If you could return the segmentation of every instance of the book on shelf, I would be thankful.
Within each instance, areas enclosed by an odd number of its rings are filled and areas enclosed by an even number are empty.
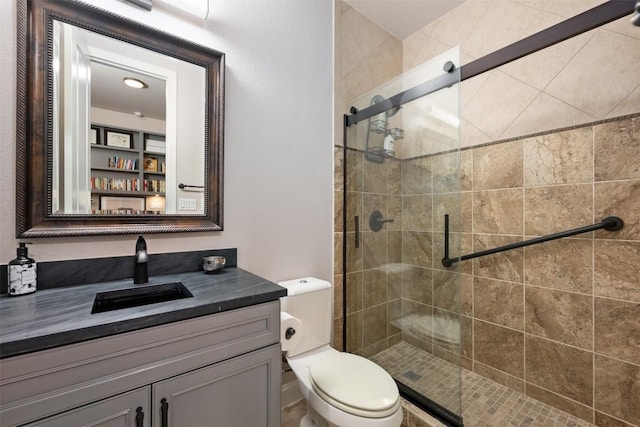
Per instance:
[[[166,184],[164,180],[148,179],[144,179],[143,182],[143,191],[150,192],[156,192],[165,193],[166,191]]]
[[[134,170],[138,169],[138,159],[132,159],[124,158],[117,156],[112,156],[107,159],[107,164],[109,168],[119,169],[124,170]]]
[[[133,192],[134,191],[140,191],[140,179],[120,179],[116,178],[96,177],[91,177],[90,182],[90,186],[91,190],[112,190]]]

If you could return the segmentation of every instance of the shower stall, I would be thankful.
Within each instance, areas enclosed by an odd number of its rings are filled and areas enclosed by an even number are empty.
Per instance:
[[[405,395],[413,395],[417,400],[428,399],[432,408],[448,419],[461,424],[460,317],[460,266],[447,268],[442,265],[445,219],[447,214],[449,229],[449,246],[456,251],[460,248],[460,74],[458,49],[452,49],[355,100],[352,110],[352,124],[345,127],[345,240],[345,349],[375,361],[392,375]]]
[[[548,127],[522,126],[510,134],[506,128],[479,143],[463,141],[463,132],[472,127],[461,115],[462,82],[572,38],[629,14],[635,5],[630,1],[610,1],[461,66],[462,51],[456,47],[350,100],[343,128],[340,244],[342,291],[336,327],[344,349],[374,360],[394,377],[403,397],[450,426],[483,425],[479,419],[463,423],[463,382],[490,380],[518,393],[515,399],[533,398],[559,409],[559,418],[577,424],[624,420],[634,426],[640,417],[627,396],[615,394],[616,371],[640,374],[640,361],[633,345],[617,348],[608,322],[618,322],[620,337],[639,331],[628,327],[638,313],[637,282],[614,269],[614,265],[632,267],[626,257],[636,253],[640,236],[634,229],[640,178],[635,169],[614,163],[610,141],[622,141],[618,135],[634,135],[640,132],[640,105],[633,106],[633,95],[618,108],[579,117],[567,125],[550,118]],[[638,144],[625,139],[615,147],[630,158],[638,155]],[[501,111],[483,110],[470,103],[465,107],[481,119]],[[557,71],[559,83],[540,85],[545,91],[561,93],[563,74]],[[635,58],[617,65],[625,72],[635,69]],[[517,93],[533,106],[535,97],[524,91]],[[595,44],[609,35],[590,32]],[[494,75],[481,81],[505,83]],[[535,101],[555,102],[543,93]],[[465,402],[465,408],[473,404],[473,389]],[[572,265],[578,253],[583,264]],[[494,411],[489,403],[475,405]]]

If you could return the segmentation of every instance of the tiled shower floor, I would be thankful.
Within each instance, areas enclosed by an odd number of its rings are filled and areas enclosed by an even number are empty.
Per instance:
[[[462,396],[463,418],[465,427],[509,427],[513,426],[540,427],[568,426],[577,427],[594,426],[589,423],[492,381],[466,369],[462,369]],[[401,342],[375,355],[371,359],[387,370],[392,376],[426,396],[430,397],[455,413],[459,413],[459,367],[436,357],[405,342]],[[444,426],[444,424],[436,423],[433,427]]]

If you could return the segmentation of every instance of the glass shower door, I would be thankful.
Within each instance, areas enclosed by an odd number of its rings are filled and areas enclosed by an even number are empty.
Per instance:
[[[458,263],[451,267],[443,267],[445,232],[444,215],[448,215],[450,256],[458,255],[464,225],[461,220],[460,163],[459,73],[450,66],[459,63],[458,50],[454,49],[353,100],[352,119],[378,103],[388,109],[359,119],[345,128],[345,164],[344,282],[346,328],[344,332],[345,349],[371,359],[388,371],[396,381],[404,396],[455,424],[461,425],[461,271]],[[449,82],[445,87],[438,87],[443,80]]]

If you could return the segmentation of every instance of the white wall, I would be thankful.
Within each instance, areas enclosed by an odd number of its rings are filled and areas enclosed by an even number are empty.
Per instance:
[[[212,0],[209,20],[205,22],[154,3],[154,11],[148,12],[117,0],[91,0],[95,4],[114,12],[226,53],[225,169],[224,178],[224,231],[217,233],[185,233],[146,236],[149,252],[154,253],[232,247],[238,247],[239,266],[274,281],[310,275],[332,280],[333,224],[333,175],[332,120],[333,2],[329,0],[302,1]],[[15,110],[16,106],[15,79],[15,0],[0,0],[3,12],[0,16],[0,65],[0,180],[0,263],[6,263],[15,256]],[[29,253],[38,261],[44,261],[128,255],[134,252],[135,236],[35,239]]]

